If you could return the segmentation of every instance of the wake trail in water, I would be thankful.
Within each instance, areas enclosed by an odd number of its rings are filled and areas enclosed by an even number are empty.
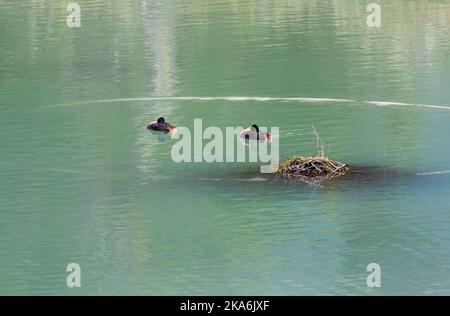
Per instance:
[[[406,103],[394,102],[392,102],[372,101],[362,101],[364,102],[368,104],[369,104],[382,107],[387,106],[400,106],[419,107],[435,109],[441,109],[450,110],[450,106],[440,105],[419,104]]]
[[[248,96],[176,96],[172,97],[168,96],[156,96],[152,97],[144,97],[122,98],[111,99],[91,100],[48,106],[46,108],[66,107],[70,106],[96,104],[108,103],[127,102],[152,101],[223,101],[236,102],[245,101],[268,102],[274,101],[293,102],[306,103],[304,102],[325,103],[360,103],[382,107],[393,107],[397,106],[429,108],[433,109],[450,110],[450,106],[446,105],[419,104],[385,101],[364,101],[347,99],[329,98],[299,97],[270,97]]]
[[[308,102],[352,102],[352,100],[341,99],[325,98],[294,97],[263,97],[241,96],[221,96],[217,97],[201,96],[187,96],[183,97],[145,97],[123,98],[112,99],[92,100],[83,101],[50,106],[51,107],[59,107],[81,105],[95,104],[104,103],[127,102],[140,101],[228,101],[232,102],[247,101],[257,101],[261,102],[276,101]]]
[[[95,176],[95,174],[93,173],[74,169],[62,168],[58,168],[50,167],[50,168],[43,166],[37,166],[31,165],[24,163],[22,164],[12,163],[4,161],[0,161],[0,165],[3,165],[11,167],[16,167],[22,169],[23,169],[25,165],[26,167],[27,172],[35,172],[36,170],[40,171],[55,172],[60,173],[75,174],[89,176]]]
[[[435,175],[450,174],[450,170],[446,170],[442,171],[438,171],[428,172],[414,174],[417,176],[431,176]]]

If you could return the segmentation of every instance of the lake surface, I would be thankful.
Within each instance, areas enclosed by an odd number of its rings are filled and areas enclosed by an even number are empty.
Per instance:
[[[68,28],[65,1],[0,1],[0,294],[42,294],[257,295],[340,294],[385,295],[450,294],[450,3],[446,1],[378,1],[382,7],[382,28],[369,28],[366,24],[366,1],[202,1],[81,1],[81,28]],[[312,154],[316,146],[312,126],[319,131],[330,157],[355,166],[375,167],[375,172],[367,177],[326,182],[316,185],[283,183],[270,175],[260,175],[258,165],[250,163],[174,163],[171,158],[172,138],[162,141],[145,129],[148,122],[160,116],[179,126],[192,127],[194,118],[202,118],[204,126],[259,126],[279,127],[280,151],[283,155]],[[82,288],[71,289],[66,286],[66,266],[73,261],[81,266]],[[381,266],[381,288],[368,288],[366,266],[373,262]]]

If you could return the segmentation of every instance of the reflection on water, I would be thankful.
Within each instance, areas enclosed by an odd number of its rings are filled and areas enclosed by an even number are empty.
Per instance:
[[[82,9],[82,27],[74,30],[65,26],[66,3],[34,1],[23,3],[7,1],[0,2],[0,148],[0,293],[5,294],[337,294],[449,294],[450,244],[448,207],[450,194],[449,98],[450,63],[449,4],[445,1],[382,1],[382,28],[366,27],[366,1],[155,1],[90,2],[78,1]],[[285,183],[274,175],[260,174],[258,165],[246,163],[173,163],[170,154],[174,139],[160,140],[145,129],[147,123],[162,115],[178,126],[192,128],[194,119],[201,118],[205,126],[278,126],[280,130],[280,151],[284,156],[312,154],[316,143],[310,127],[314,126],[326,142],[327,156],[360,168],[362,172],[316,185]],[[76,262],[82,266],[82,287],[75,291],[65,287],[67,263]],[[370,290],[366,285],[368,263],[379,262],[382,270],[382,288]]]

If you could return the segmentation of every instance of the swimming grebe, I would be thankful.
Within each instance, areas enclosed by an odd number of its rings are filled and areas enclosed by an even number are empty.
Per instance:
[[[162,132],[167,133],[172,133],[176,131],[176,126],[165,122],[165,118],[161,117],[157,119],[157,120],[152,122],[147,125],[147,129],[154,131]]]
[[[258,126],[254,123],[252,126],[248,128],[243,130],[240,134],[240,137],[246,140],[258,140],[264,142],[270,142],[272,137],[270,133],[262,131],[260,131]]]

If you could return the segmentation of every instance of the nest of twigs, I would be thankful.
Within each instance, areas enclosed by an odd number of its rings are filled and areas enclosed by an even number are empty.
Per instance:
[[[348,173],[350,169],[347,165],[337,161],[331,160],[323,156],[309,157],[295,156],[281,163],[280,164],[277,171],[279,175],[286,179],[305,179],[303,178],[331,179],[342,176]]]

